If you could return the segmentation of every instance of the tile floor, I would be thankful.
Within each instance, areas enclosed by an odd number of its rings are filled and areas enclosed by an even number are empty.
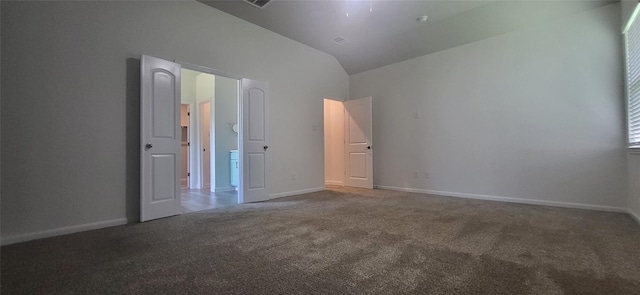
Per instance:
[[[237,190],[214,193],[207,190],[197,189],[189,190],[191,189],[182,189],[181,202],[184,213],[191,212],[228,206],[238,204],[237,197]]]

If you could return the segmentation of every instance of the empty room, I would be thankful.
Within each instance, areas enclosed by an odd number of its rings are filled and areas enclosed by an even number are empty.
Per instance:
[[[342,0],[114,1],[14,1],[0,1],[0,294],[640,294],[640,10],[638,1],[513,0],[441,1]],[[185,202],[185,193],[199,197]]]

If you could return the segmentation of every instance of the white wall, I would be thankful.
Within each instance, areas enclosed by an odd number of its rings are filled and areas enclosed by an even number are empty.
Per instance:
[[[199,73],[196,78],[196,101],[199,103],[214,100],[215,96],[215,76],[207,73]]]
[[[344,185],[344,175],[345,171],[344,162],[344,107],[343,102],[329,99],[324,99],[324,136],[325,158],[325,184],[332,185]]]
[[[1,236],[4,243],[136,221],[139,217],[139,112],[139,59],[141,54],[182,61],[268,82],[271,90],[271,140],[269,152],[272,159],[270,182],[271,192],[277,195],[323,187],[323,137],[321,125],[324,97],[348,97],[348,76],[333,57],[197,2],[131,1],[78,2],[74,1],[47,2],[1,1],[2,125]],[[293,182],[286,174],[297,170],[298,178]],[[37,88],[31,83],[37,80]]]
[[[181,102],[186,104],[191,103],[195,104],[197,100],[196,97],[197,89],[196,85],[198,73],[190,70],[182,69],[181,74]]]
[[[216,76],[215,99],[215,158],[216,164],[215,168],[216,186],[216,191],[223,191],[232,189],[230,175],[230,150],[234,149],[238,149],[238,134],[232,131],[232,125],[238,123],[238,80],[228,78],[220,76]]]
[[[544,24],[350,76],[350,98],[373,96],[375,157],[374,162],[374,181],[376,185],[469,197],[493,198],[511,198],[515,201],[551,204],[555,202],[582,204],[586,207],[616,210],[625,206],[627,191],[627,173],[624,130],[624,111],[619,4],[615,4]]]

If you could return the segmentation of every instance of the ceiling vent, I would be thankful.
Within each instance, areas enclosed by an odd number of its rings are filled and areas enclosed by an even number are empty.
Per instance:
[[[343,37],[339,36],[334,38],[333,37],[332,41],[338,44],[343,44],[347,42],[347,41],[348,40]]]
[[[274,0],[243,0],[243,2],[245,2],[251,5],[262,9],[263,8],[268,4]]]

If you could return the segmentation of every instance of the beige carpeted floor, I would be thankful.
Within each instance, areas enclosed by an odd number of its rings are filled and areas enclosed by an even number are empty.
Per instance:
[[[473,200],[378,190],[337,189],[252,204],[239,205],[187,214],[145,223],[116,227],[1,247],[1,294],[390,294],[401,293],[424,294],[640,294],[640,226],[623,214]]]

